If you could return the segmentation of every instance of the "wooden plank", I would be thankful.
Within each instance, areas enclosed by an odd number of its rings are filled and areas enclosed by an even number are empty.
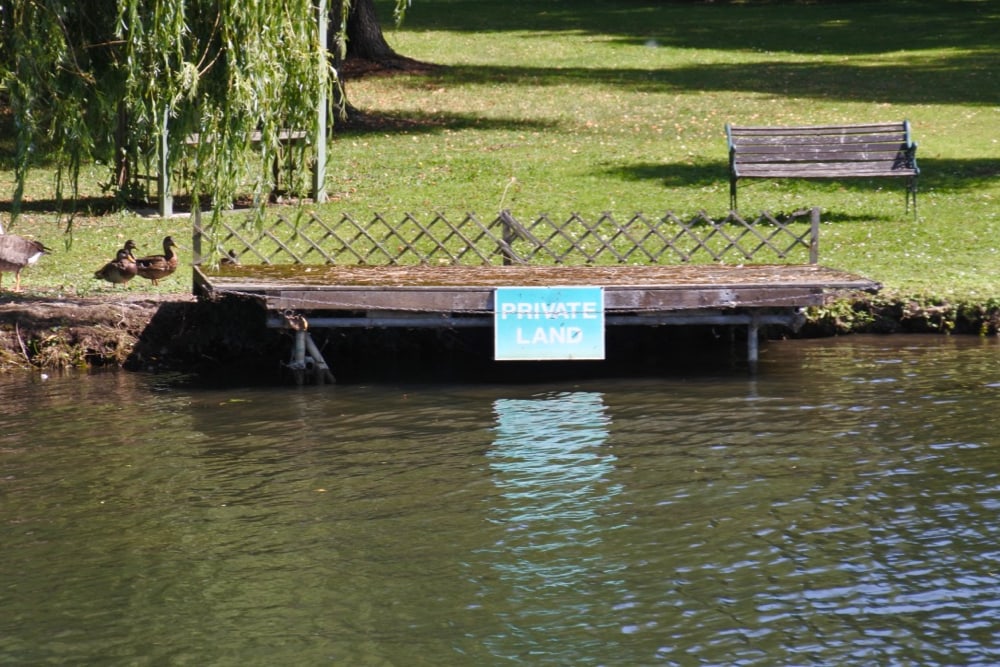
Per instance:
[[[855,154],[861,155],[870,154],[894,154],[905,153],[909,150],[905,143],[898,142],[868,142],[825,144],[787,142],[783,143],[749,144],[741,144],[737,146],[736,155],[737,160],[743,160],[758,156],[793,154],[800,154],[806,156],[821,153],[850,155]]]
[[[765,136],[746,136],[735,134],[730,135],[733,144],[738,148],[749,146],[766,145],[802,144],[813,145],[826,145],[872,143],[902,143],[906,145],[907,138],[904,132],[894,132],[896,133],[863,134],[813,135],[791,134],[777,134]]]
[[[323,289],[301,290],[284,289],[276,294],[268,294],[266,301],[270,310],[388,310],[422,312],[473,312],[491,309],[493,290],[488,288],[432,287],[396,287],[389,289],[382,287],[361,287],[331,286]]]
[[[272,311],[387,311],[449,313],[491,313],[494,289],[505,286],[599,286],[605,289],[606,308],[616,311],[668,311],[706,308],[775,307],[798,307],[820,303],[829,290],[878,290],[878,284],[863,277],[815,265],[755,265],[749,266],[687,265],[681,266],[587,267],[459,267],[367,267],[303,267],[298,271],[285,271],[282,279],[255,280],[251,277],[221,277],[200,272],[199,283],[215,294],[234,293],[262,297]]]
[[[282,143],[294,143],[306,139],[308,135],[307,131],[286,129],[280,129],[277,134],[278,141]],[[187,145],[196,145],[203,141],[210,143],[214,142],[214,135],[207,135],[203,138],[200,133],[193,133],[186,136],[184,142]],[[263,138],[263,133],[258,130],[252,132],[249,137],[250,143],[260,143]]]
[[[835,163],[771,163],[760,165],[750,164],[741,166],[735,171],[738,178],[834,178],[911,177],[917,174],[916,170],[896,167],[890,163],[845,163],[839,165]]]
[[[585,266],[552,265],[538,266],[513,265],[507,266],[418,265],[414,266],[334,265],[289,265],[277,266],[255,265],[221,266],[213,271],[201,270],[212,284],[229,288],[258,286],[262,289],[324,289],[332,286],[379,287],[448,287],[471,288],[483,286],[579,285],[632,286],[666,285],[680,287],[696,285],[727,286],[814,283],[842,283],[857,276],[819,265],[780,264],[728,265],[724,264],[634,265]]]
[[[903,166],[907,163],[906,157],[894,152],[868,153],[825,151],[806,152],[765,153],[744,155],[742,159],[736,160],[736,166],[739,167],[747,164],[762,163],[766,164],[777,163],[803,162],[808,163],[824,162],[843,163],[861,165],[869,163],[884,163]]]
[[[730,129],[733,136],[744,135],[750,136],[813,135],[840,135],[894,132],[905,132],[905,122],[891,122],[889,123],[806,126],[739,126],[731,125]]]
[[[422,313],[493,313],[494,288],[465,289],[455,288],[420,288],[416,289],[394,288],[331,288],[314,290],[284,290],[266,295],[265,300],[270,311],[384,311]],[[710,286],[609,288],[605,288],[605,308],[607,312],[621,311],[632,312],[685,310],[710,308],[767,307],[798,307],[821,303],[823,290],[815,285],[775,287],[747,286],[720,288]]]
[[[605,311],[626,311],[630,312],[692,310],[708,308],[775,307],[797,307],[820,304],[823,298],[822,289],[811,285],[789,286],[758,286],[749,285],[721,288],[707,286],[678,288],[672,287],[633,289],[609,288],[605,290]]]
[[[426,313],[473,313],[488,314],[493,312],[493,290],[480,291],[426,290],[406,292],[397,288],[387,292],[374,292],[370,290],[335,290],[283,291],[276,295],[267,296],[265,300],[270,311],[372,311]],[[705,287],[701,288],[667,289],[643,288],[610,290],[606,292],[606,312],[622,311],[631,312],[690,310],[708,308],[773,307],[797,307],[820,304],[823,299],[823,292],[815,288],[752,288],[721,289]]]

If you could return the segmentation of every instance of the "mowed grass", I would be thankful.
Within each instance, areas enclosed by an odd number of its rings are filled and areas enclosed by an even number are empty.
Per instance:
[[[508,208],[519,218],[632,213],[724,216],[730,205],[724,123],[773,125],[874,122],[907,119],[912,123],[921,170],[918,218],[905,211],[903,180],[747,182],[739,187],[740,211],[747,216],[819,206],[823,212],[820,262],[882,281],[887,293],[966,302],[994,302],[1000,298],[1000,58],[995,36],[1000,4],[994,1],[905,0],[888,3],[850,2],[675,3],[650,1],[540,0],[488,4],[479,0],[416,0],[401,28],[385,25],[386,38],[400,54],[441,66],[428,72],[369,77],[347,82],[348,97],[359,110],[394,121],[376,129],[339,131],[330,147],[327,186],[332,201],[317,208],[321,215],[400,218],[406,213],[489,216]],[[76,217],[71,244],[63,232],[66,221],[38,204],[29,208],[13,230],[41,238],[58,252],[24,273],[27,289],[87,293],[104,289],[90,275],[127,238],[134,238],[145,252],[158,252],[161,236],[190,237],[189,220],[144,218],[127,212]],[[43,165],[32,177],[29,194],[37,202],[52,198],[52,165]],[[84,196],[99,198],[103,169],[94,165],[81,183]],[[188,272],[181,271],[155,290],[190,290]],[[13,193],[12,172],[0,170],[0,186]],[[379,4],[380,16],[389,22],[390,5]],[[155,289],[137,281],[131,289]]]

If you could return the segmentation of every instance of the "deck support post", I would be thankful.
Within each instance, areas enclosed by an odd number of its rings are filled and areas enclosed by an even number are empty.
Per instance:
[[[309,334],[304,330],[299,330],[295,332],[295,336],[292,361],[289,363],[289,367],[292,371],[296,384],[300,386],[304,383],[304,373],[307,367],[306,356],[306,336]]]
[[[309,333],[305,331],[305,343],[307,350],[313,361],[314,369],[314,382],[317,384],[335,384],[336,380],[322,354],[316,345]]]
[[[300,386],[304,384],[306,371],[311,370],[313,374],[313,380],[315,384],[335,384],[336,380],[318,347],[313,340],[308,330],[308,322],[303,316],[288,314],[286,318],[288,325],[295,333],[292,358],[287,366],[292,371],[296,384]]]
[[[755,367],[759,358],[759,329],[760,323],[757,315],[755,313],[748,324],[747,355],[747,359],[751,367]]]

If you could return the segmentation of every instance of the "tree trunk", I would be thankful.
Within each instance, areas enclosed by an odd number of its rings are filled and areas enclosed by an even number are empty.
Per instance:
[[[397,54],[386,42],[375,9],[373,0],[352,0],[346,27],[346,45],[342,44],[339,29],[341,25],[340,2],[333,0],[331,9],[327,45],[339,77],[339,84],[332,90],[333,102],[340,111],[340,120],[348,122],[364,122],[365,114],[350,105],[345,88],[345,80],[371,72],[398,71],[427,71],[434,66]]]
[[[385,40],[375,9],[373,0],[352,0],[346,26],[346,47],[342,45],[339,30],[342,20],[340,12],[341,2],[334,2],[329,18],[328,47],[338,68],[344,60],[367,60],[379,63],[389,63],[400,58]]]
[[[347,58],[358,58],[377,61],[395,60],[399,57],[384,39],[380,23],[376,14],[373,0],[354,0],[349,14],[346,28],[347,36],[347,47],[346,52]]]

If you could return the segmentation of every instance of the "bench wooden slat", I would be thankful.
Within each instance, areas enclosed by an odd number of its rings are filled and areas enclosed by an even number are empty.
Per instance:
[[[771,148],[783,148],[787,146],[812,146],[835,150],[865,146],[882,147],[895,150],[906,150],[908,147],[904,138],[897,135],[881,134],[869,134],[861,135],[857,134],[846,137],[838,137],[836,142],[830,137],[824,137],[822,141],[817,141],[815,137],[733,137],[733,145],[741,152],[764,150]]]
[[[907,133],[906,121],[898,122],[863,124],[834,125],[792,126],[729,126],[733,133],[749,136],[788,135],[796,136],[811,135],[829,135],[838,136],[854,134],[894,132]]]
[[[849,163],[768,163],[745,165],[741,168],[739,173],[742,178],[837,178],[864,177],[911,177],[911,173],[893,169],[892,163],[868,163],[861,166]]]
[[[909,122],[900,122],[836,125],[798,126],[736,126],[727,124],[726,129],[730,153],[730,183],[731,205],[735,212],[737,181],[742,178],[786,178],[825,179],[881,177],[907,178],[907,209],[912,196],[916,213],[916,178],[919,173],[915,158],[916,144],[911,140]]]
[[[306,131],[299,130],[281,129],[276,136],[277,140],[281,143],[293,143],[307,139],[308,135]],[[187,145],[198,145],[202,140],[200,133],[194,133],[186,136],[184,142]],[[251,143],[260,143],[263,139],[263,133],[259,130],[252,132],[249,138]],[[205,140],[208,143],[214,142],[214,138],[210,135],[206,135]]]
[[[803,163],[824,162],[836,162],[854,164],[860,169],[867,163],[888,163],[894,168],[903,171],[913,171],[905,155],[894,152],[847,152],[837,153],[804,151],[806,152],[766,153],[752,155],[739,162],[736,168],[737,173],[749,164],[761,164],[799,162]]]
[[[843,161],[852,161],[863,162],[868,160],[893,159],[898,156],[906,160],[906,150],[898,145],[858,145],[833,147],[827,146],[814,146],[796,145],[794,146],[773,146],[755,147],[742,151],[739,163],[760,161],[796,159],[801,160],[811,160],[828,158]]]

